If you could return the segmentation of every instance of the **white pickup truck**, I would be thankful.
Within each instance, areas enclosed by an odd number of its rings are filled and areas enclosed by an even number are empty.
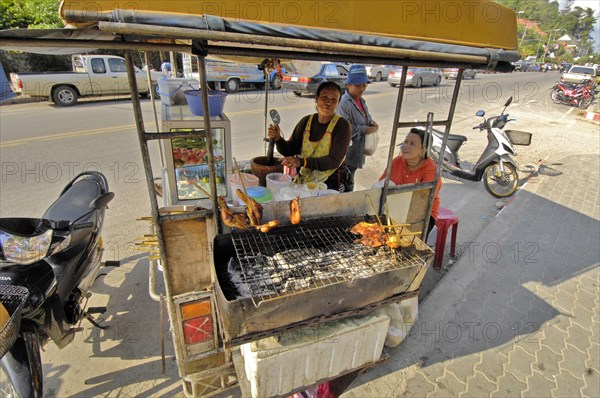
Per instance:
[[[129,94],[130,90],[126,71],[125,60],[121,57],[109,55],[72,55],[73,72],[11,73],[11,81],[17,93],[34,97],[43,97],[48,98],[59,106],[70,106],[76,104],[79,97],[90,96],[113,96],[125,94]],[[148,96],[156,81],[164,76],[159,72],[151,71],[152,84],[148,85],[146,71],[137,69],[136,74],[138,90],[142,95]]]
[[[365,65],[368,76],[370,80],[378,82],[382,80],[387,79],[389,74],[390,68],[386,65],[376,65]]]
[[[582,83],[586,80],[590,80],[592,84],[595,84],[596,76],[597,72],[595,68],[586,66],[574,65],[567,72],[563,73],[560,79],[562,82],[571,83]]]

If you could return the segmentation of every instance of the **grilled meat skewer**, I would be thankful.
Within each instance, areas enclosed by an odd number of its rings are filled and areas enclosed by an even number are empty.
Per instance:
[[[259,226],[261,223],[263,212],[263,207],[257,202],[252,198],[241,190],[237,188],[236,192],[240,199],[246,204],[247,208],[247,214],[251,224],[254,226]]]
[[[293,225],[297,225],[301,222],[301,218],[299,202],[299,196],[298,196],[290,202],[290,221]]]
[[[277,220],[273,220],[263,225],[258,225],[257,224],[256,229],[262,231],[260,232],[266,233],[270,231],[270,230],[279,226],[280,224],[281,223]]]
[[[218,199],[219,205],[221,208],[221,218],[224,224],[231,228],[242,229],[242,230],[250,228],[247,216],[244,214],[238,214],[234,213],[229,208],[226,202],[226,200],[223,196],[219,196]]]

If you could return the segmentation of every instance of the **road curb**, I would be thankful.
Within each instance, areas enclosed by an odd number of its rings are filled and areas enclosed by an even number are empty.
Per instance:
[[[584,114],[584,119],[598,123],[600,123],[600,114],[595,112],[585,111]]]

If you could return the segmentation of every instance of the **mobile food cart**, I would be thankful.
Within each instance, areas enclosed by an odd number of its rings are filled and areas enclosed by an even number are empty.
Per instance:
[[[301,223],[292,224],[290,201],[263,203],[262,222],[277,220],[280,226],[265,233],[255,229],[235,230],[224,225],[218,197],[232,198],[219,173],[232,167],[230,153],[216,155],[214,144],[229,152],[231,131],[241,126],[231,126],[225,115],[189,118],[163,106],[163,124],[155,132],[146,131],[135,83],[131,51],[179,51],[198,56],[203,115],[210,115],[205,59],[208,55],[226,58],[339,61],[352,63],[461,68],[446,119],[435,121],[430,113],[427,126],[444,126],[448,138],[464,68],[506,72],[513,70],[510,62],[518,60],[515,13],[493,2],[396,1],[392,12],[385,1],[277,2],[154,2],[62,1],[61,16],[73,28],[56,31],[0,32],[0,45],[6,48],[39,47],[119,49],[125,49],[133,106],[160,255],[151,264],[161,263],[166,291],[165,296],[179,371],[186,396],[211,395],[239,385],[244,396],[285,396],[378,362],[390,321],[382,307],[415,297],[434,252],[415,235],[427,229],[435,185],[440,177],[440,166],[434,182],[389,187],[389,170],[383,187],[331,196],[300,199]],[[180,206],[161,207],[156,196],[148,142],[153,139],[166,143],[165,157],[180,140],[199,140],[205,150],[205,193],[194,192],[190,198],[175,196]],[[372,246],[359,242],[352,229],[362,222],[382,226],[388,218],[413,235],[406,247]],[[413,127],[424,123],[400,121],[407,69],[403,68],[386,166],[390,170],[399,128]],[[165,179],[172,192],[178,189],[175,162],[170,158]],[[244,213],[244,208],[232,208],[235,213]]]

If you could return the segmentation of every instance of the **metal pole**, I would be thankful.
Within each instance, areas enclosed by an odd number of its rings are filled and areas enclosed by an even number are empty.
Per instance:
[[[205,55],[198,56],[199,68],[199,76],[202,99],[203,103],[204,125],[205,125],[208,161],[210,188],[211,186],[211,200],[215,214],[216,216],[218,213],[218,202],[214,161],[213,142],[209,107],[208,96],[208,85],[207,81]],[[218,234],[222,232],[222,227],[220,221],[216,223]],[[220,220],[220,216],[216,218]]]
[[[526,23],[524,31],[519,44],[519,48],[521,48],[523,44],[524,39],[527,31],[528,26]]]
[[[388,157],[386,169],[386,174],[382,193],[379,206],[379,214],[382,214],[385,207],[385,203],[387,202],[387,198],[389,186],[389,182],[391,173],[391,167],[395,149],[398,127],[404,95],[405,86],[408,68],[407,66],[403,66],[399,86],[393,125],[392,130],[390,146],[388,153]]]
[[[153,89],[149,63],[148,55],[146,51],[144,51],[144,61],[146,65],[147,77],[149,88],[150,96],[155,124],[156,132],[160,131],[156,108],[155,99],[155,93]],[[162,151],[160,151],[161,161],[161,166],[164,166]]]
[[[326,42],[309,40],[236,33],[211,31],[197,29],[177,28],[161,26],[125,23],[117,23],[100,21],[98,25],[100,30],[113,33],[130,34],[153,35],[176,39],[181,38],[205,40],[234,42],[240,44],[248,44],[308,49],[313,50],[318,54],[327,53],[353,54],[362,56],[371,55],[382,57],[402,58],[407,57],[412,60],[445,61],[463,62],[470,64],[487,64],[491,56],[482,56],[459,54],[451,54],[432,51],[415,50],[351,44]]]
[[[266,139],[267,137],[268,112],[269,92],[269,72],[265,64],[263,71],[264,76],[265,80],[265,88],[264,93],[265,91],[264,114],[264,138],[263,143],[265,154],[266,155],[268,144]]]
[[[551,40],[552,35],[552,31],[549,35],[549,38],[546,46],[543,53],[542,59],[540,63],[543,64],[545,59],[546,53],[548,50],[549,45]]]
[[[177,64],[175,54],[172,50],[169,54],[170,54],[171,72],[171,77],[176,78],[177,78]]]
[[[135,71],[130,50],[125,52],[125,57],[128,80],[132,97],[132,103],[137,133],[141,151],[142,158],[150,200],[152,219],[156,228],[157,242],[159,247],[161,262],[163,265],[163,276],[165,281],[169,280],[169,268],[167,263],[164,239],[162,232],[162,226],[159,220],[158,202],[154,187],[154,181],[148,146],[147,142],[144,137],[145,132],[143,119],[135,75]],[[174,304],[172,300],[166,300],[168,310],[171,317],[175,314]],[[166,297],[172,297],[169,284],[165,282]],[[178,358],[181,356],[178,352]]]
[[[450,106],[448,113],[447,123],[445,129],[445,134],[449,134],[452,124],[456,106],[458,101],[458,97],[460,94],[460,90],[464,73],[464,69],[459,69],[459,73],[458,73],[456,81]]]

